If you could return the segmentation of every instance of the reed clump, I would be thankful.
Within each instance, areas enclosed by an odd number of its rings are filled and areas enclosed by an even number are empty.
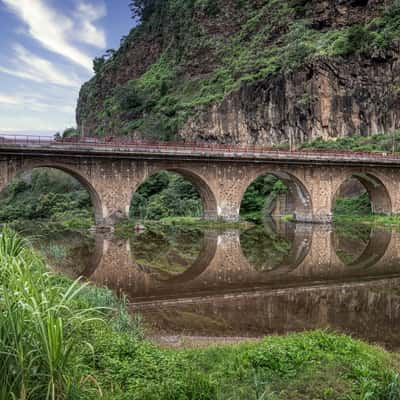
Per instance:
[[[63,284],[58,284],[47,270],[42,258],[32,250],[27,241],[8,228],[3,228],[0,239],[0,399],[43,399],[50,400],[76,398],[81,398],[79,393],[85,380],[84,369],[79,351],[82,347],[82,336],[78,333],[84,325],[97,318],[95,308],[77,308],[75,300],[85,286],[77,282],[69,283],[67,287]]]

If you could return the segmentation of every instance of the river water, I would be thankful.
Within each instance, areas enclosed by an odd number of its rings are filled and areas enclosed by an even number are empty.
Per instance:
[[[400,348],[400,336],[398,330],[400,319],[400,232],[362,226],[341,227],[268,221],[263,225],[246,230],[231,229],[223,230],[165,227],[130,234],[126,240],[110,235],[95,234],[89,237],[73,233],[39,242],[53,268],[74,278],[82,276],[100,286],[106,286],[127,296],[132,312],[139,312],[152,333],[170,337],[183,335],[201,337],[253,337],[322,328],[343,332],[391,348]]]

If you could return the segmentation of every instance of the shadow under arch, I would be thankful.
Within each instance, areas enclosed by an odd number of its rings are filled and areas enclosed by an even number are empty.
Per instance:
[[[353,260],[346,262],[338,254],[338,257],[343,264],[347,267],[354,269],[366,269],[374,266],[385,254],[388,248],[392,238],[392,232],[387,230],[372,227],[369,235],[367,244],[365,248],[360,255]],[[337,249],[339,240],[335,232],[332,236],[333,245],[337,255]]]
[[[336,192],[332,203],[332,207],[334,207],[336,200],[339,196],[341,190],[344,185],[352,179],[356,179],[363,186],[367,192],[371,202],[372,213],[392,214],[392,203],[391,198],[389,192],[384,184],[378,177],[371,173],[367,172],[368,173],[355,173],[345,178],[339,186]]]
[[[57,163],[52,163],[47,162],[43,163],[36,163],[19,168],[15,173],[18,174],[27,172],[32,171],[36,169],[42,168],[46,168],[58,170],[64,172],[69,175],[76,179],[84,188],[88,190],[94,210],[95,218],[95,223],[100,225],[103,221],[103,209],[101,200],[99,195],[91,183],[77,170],[69,166],[63,164]]]
[[[199,194],[202,202],[203,212],[203,218],[209,220],[214,220],[218,218],[218,211],[217,200],[213,191],[205,179],[198,174],[186,168],[176,167],[164,167],[160,166],[160,167],[154,170],[139,183],[136,188],[133,194],[134,195],[145,182],[151,177],[163,171],[173,173],[181,176],[189,181],[195,187]]]
[[[304,183],[294,175],[284,171],[278,171],[267,169],[265,169],[256,176],[245,189],[241,197],[241,205],[246,192],[253,183],[260,177],[270,175],[274,176],[285,183],[288,189],[287,193],[279,197],[273,206],[269,210],[273,216],[293,215],[296,222],[313,222],[313,209],[312,200],[309,192]],[[276,208],[277,204],[279,209],[277,212]]]
[[[313,227],[311,224],[289,223],[282,221],[269,218],[264,223],[263,229],[266,236],[274,238],[275,237],[282,239],[291,243],[290,247],[286,254],[278,260],[278,262],[269,266],[266,270],[260,272],[266,273],[271,276],[283,275],[293,271],[302,263],[310,251],[312,243]],[[261,227],[255,227],[243,232],[240,237],[241,247],[243,255],[247,261],[253,268],[256,267],[251,261],[250,249],[246,251],[246,247],[244,243],[246,232],[249,233],[254,229],[258,229]]]

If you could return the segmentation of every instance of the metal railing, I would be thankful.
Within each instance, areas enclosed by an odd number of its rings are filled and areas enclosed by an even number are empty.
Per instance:
[[[188,152],[193,151],[209,153],[233,153],[266,154],[288,156],[325,156],[341,158],[344,157],[369,158],[373,159],[380,158],[400,159],[400,154],[396,153],[377,151],[359,151],[343,150],[321,149],[303,149],[289,150],[266,146],[246,144],[222,144],[198,142],[160,142],[148,140],[135,140],[130,138],[118,137],[82,137],[60,138],[57,139],[53,136],[27,135],[0,133],[0,147],[3,145],[19,145],[23,146],[32,145],[77,147],[75,148],[102,147],[120,149],[155,152],[156,151]]]

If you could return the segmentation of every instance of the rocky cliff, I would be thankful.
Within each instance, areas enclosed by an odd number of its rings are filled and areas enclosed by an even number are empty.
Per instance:
[[[148,0],[151,10],[142,21],[123,41],[120,49],[107,60],[103,59],[95,77],[82,87],[77,109],[77,123],[85,135],[126,135],[164,139],[204,140],[209,142],[275,144],[293,142],[298,143],[317,137],[341,137],[356,134],[367,135],[390,132],[400,127],[400,0],[290,0],[286,1],[264,0],[243,1],[239,0]]]

